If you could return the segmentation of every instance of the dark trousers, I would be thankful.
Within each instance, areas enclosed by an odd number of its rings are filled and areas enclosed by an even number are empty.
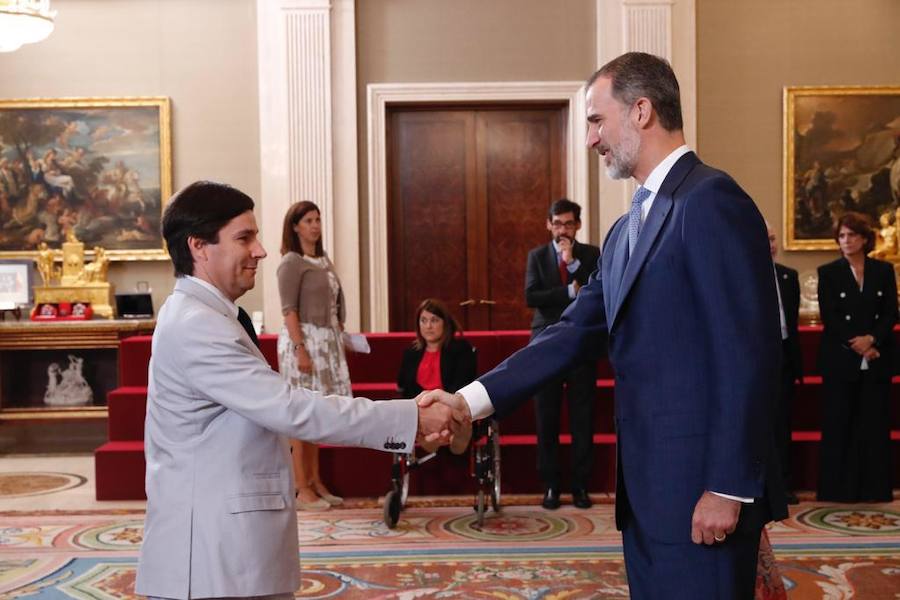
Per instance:
[[[820,455],[818,499],[823,501],[846,502],[887,502],[892,500],[890,428],[890,412],[889,408],[890,382],[876,379],[866,371],[861,371],[857,381],[841,381],[825,376],[823,390],[822,436]]]
[[[588,489],[593,465],[593,421],[596,396],[596,362],[589,361],[577,365],[563,376],[548,384],[535,395],[535,407],[537,438],[537,468],[544,486],[559,489],[561,484],[561,470],[559,464],[559,441],[563,384],[567,384],[566,394],[569,414],[569,428],[572,438],[571,452],[572,462],[572,489]]]
[[[631,512],[622,531],[626,570],[631,598],[635,600],[750,600],[754,598],[761,528],[740,528],[728,536],[724,542],[709,546],[688,541],[683,543],[665,543],[648,537],[638,521]],[[651,514],[642,518],[654,518]]]
[[[794,369],[789,362],[783,360],[778,390],[778,396],[775,401],[773,430],[781,474],[785,490],[789,491],[793,489],[790,466],[791,424],[792,407],[795,394],[795,384],[793,376]]]

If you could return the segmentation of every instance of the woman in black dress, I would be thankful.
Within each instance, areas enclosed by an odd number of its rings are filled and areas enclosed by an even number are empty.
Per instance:
[[[418,306],[415,317],[416,329],[416,339],[410,348],[405,350],[397,380],[400,397],[413,398],[423,391],[438,389],[454,392],[473,381],[476,376],[476,356],[474,348],[462,337],[459,324],[440,300],[426,299]],[[457,436],[451,444],[451,450],[458,454],[464,450],[468,442],[468,436]]]
[[[889,396],[893,371],[894,325],[898,319],[897,288],[892,264],[867,257],[874,247],[874,232],[865,215],[851,212],[840,217],[834,232],[843,257],[818,268],[818,297],[824,329],[819,350],[819,368],[823,378],[823,410],[818,499],[824,501],[847,502],[886,502],[892,499]]]

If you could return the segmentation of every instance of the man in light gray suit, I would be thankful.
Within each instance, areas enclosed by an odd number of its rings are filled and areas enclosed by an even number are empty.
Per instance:
[[[417,437],[448,442],[454,430],[465,426],[463,417],[442,405],[419,409],[413,400],[382,402],[333,396],[292,388],[272,370],[241,323],[235,300],[253,287],[258,263],[267,255],[258,239],[252,199],[232,187],[210,182],[195,182],[176,194],[167,206],[161,226],[177,276],[174,292],[161,308],[152,344],[145,434],[147,513],[135,591],[153,598],[292,598],[300,582],[294,484],[287,438],[409,453]]]

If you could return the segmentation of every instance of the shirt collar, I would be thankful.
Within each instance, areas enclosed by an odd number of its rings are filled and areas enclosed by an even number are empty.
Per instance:
[[[677,160],[690,151],[690,148],[686,145],[681,145],[673,151],[655,167],[647,178],[642,187],[650,191],[655,196],[659,191],[660,187]]]
[[[217,287],[206,281],[191,275],[186,275],[185,278],[203,287],[209,291],[222,301],[235,319],[238,315],[238,309],[237,305],[225,296]]]

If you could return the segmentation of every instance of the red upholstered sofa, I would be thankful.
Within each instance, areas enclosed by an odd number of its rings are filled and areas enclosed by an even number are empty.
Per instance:
[[[109,441],[95,451],[97,500],[144,499],[143,425],[146,406],[147,367],[150,355],[150,336],[137,336],[123,340],[120,348],[119,387],[108,394]],[[793,466],[799,489],[814,489],[817,469],[820,415],[818,401],[821,378],[814,371],[816,350],[821,332],[820,327],[801,327],[801,336],[807,373],[793,412]],[[321,454],[321,468],[324,478],[337,493],[347,496],[372,496],[382,494],[389,488],[390,455],[378,451],[340,447],[323,447]],[[395,379],[402,352],[412,341],[413,333],[367,333],[372,352],[368,355],[349,354],[348,358],[354,395],[380,400],[395,397]],[[541,492],[535,468],[535,431],[532,401],[528,401],[501,422],[503,489],[508,492]],[[595,424],[596,459],[591,491],[612,491],[614,487],[615,441],[613,430],[613,379],[608,363],[601,360],[598,372]],[[446,454],[438,460],[432,461],[411,479],[411,494],[456,494],[474,491],[467,456],[458,457]],[[478,373],[484,373],[529,341],[528,331],[467,332],[466,337],[478,349]],[[895,377],[893,409],[893,439],[900,440],[900,377]],[[264,334],[261,338],[262,350],[272,366],[277,369],[276,336]],[[564,465],[568,464],[567,414],[563,409],[562,459]],[[900,481],[900,444],[895,444],[896,483]]]

